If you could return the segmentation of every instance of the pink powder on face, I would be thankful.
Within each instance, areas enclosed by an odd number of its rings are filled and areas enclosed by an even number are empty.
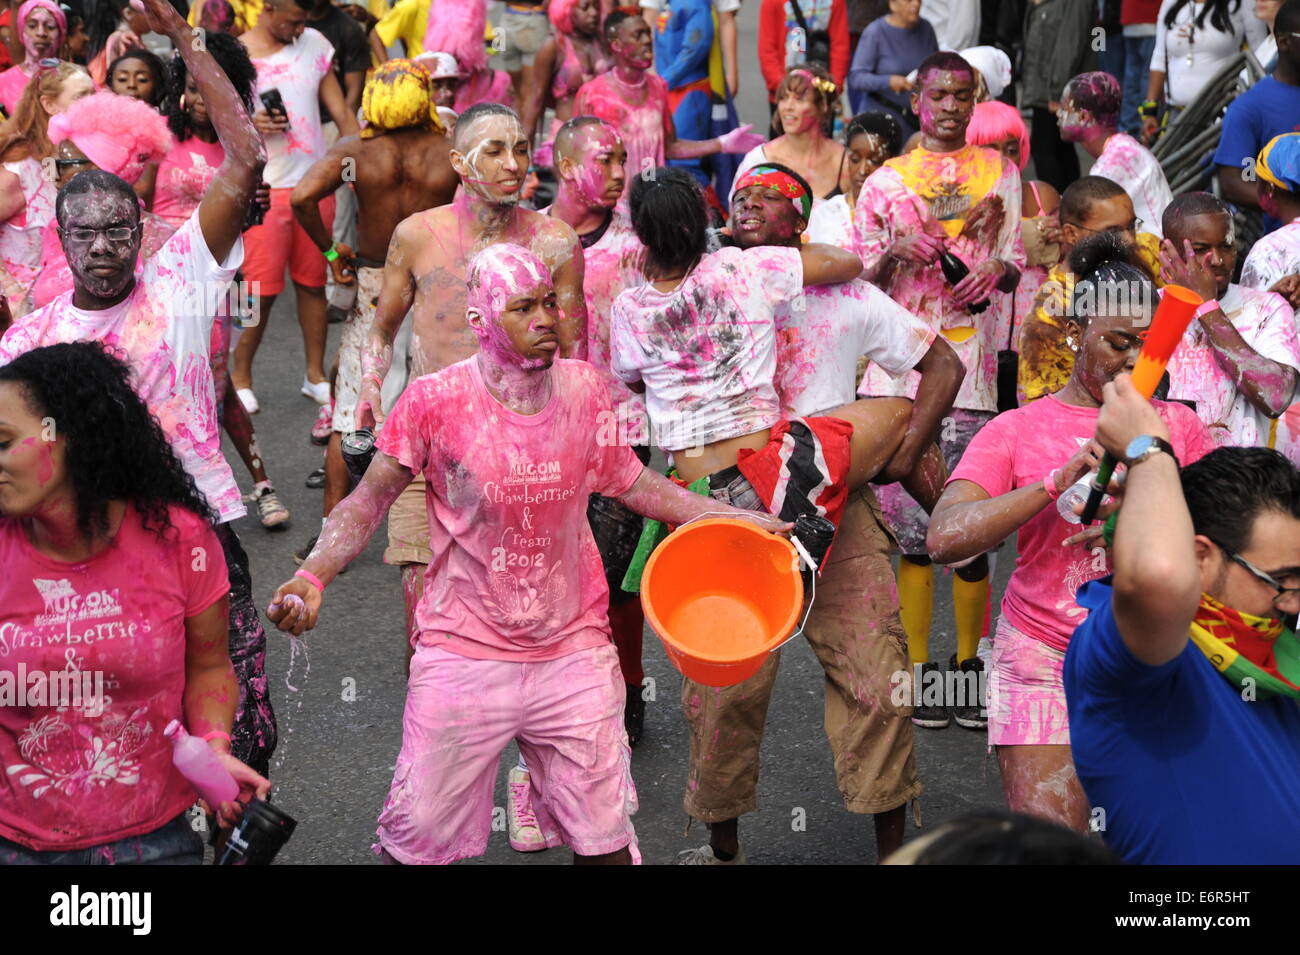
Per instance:
[[[479,333],[483,349],[512,364],[519,364],[520,358],[501,324],[501,314],[511,299],[543,288],[550,289],[553,285],[550,269],[529,250],[515,244],[503,243],[488,247],[476,254],[470,265],[467,281],[467,313],[476,313],[484,318],[484,327]]]

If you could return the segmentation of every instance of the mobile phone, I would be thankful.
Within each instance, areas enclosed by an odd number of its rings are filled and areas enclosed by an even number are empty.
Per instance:
[[[288,115],[280,91],[273,88],[260,94],[260,98],[263,105],[268,113],[273,115],[278,114],[288,123]]]

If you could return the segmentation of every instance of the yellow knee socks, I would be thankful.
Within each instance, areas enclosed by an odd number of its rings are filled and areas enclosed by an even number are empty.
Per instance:
[[[934,571],[932,565],[921,565],[902,558],[897,574],[901,622],[907,637],[910,658],[913,664],[928,662],[928,641],[933,609],[933,583]]]
[[[986,608],[990,595],[990,580],[988,576],[970,583],[954,573],[952,592],[956,632],[957,660],[958,664],[976,656],[979,641],[984,622]]]

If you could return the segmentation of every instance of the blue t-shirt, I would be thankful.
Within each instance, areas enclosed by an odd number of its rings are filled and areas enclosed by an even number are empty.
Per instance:
[[[706,78],[709,74],[709,58],[714,36],[712,0],[670,0],[666,14],[660,13],[660,27],[655,36],[655,67],[672,91]]]
[[[1245,158],[1254,159],[1268,142],[1278,135],[1300,131],[1300,87],[1281,83],[1271,76],[1266,76],[1230,104],[1224,118],[1220,141],[1213,158],[1215,164],[1242,170]],[[1274,217],[1265,215],[1265,229],[1270,232],[1282,224]]]
[[[1165,664],[1153,667],[1136,659],[1122,641],[1111,607],[1112,577],[1089,582],[1077,592],[1077,601],[1091,612],[1070,639],[1063,670],[1073,760],[1091,806],[1105,810],[1104,840],[1129,864],[1293,864],[1300,861],[1300,702],[1286,698],[1246,702],[1190,640],[1182,654]]]

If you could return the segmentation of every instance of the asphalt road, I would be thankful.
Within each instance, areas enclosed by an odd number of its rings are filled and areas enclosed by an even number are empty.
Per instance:
[[[291,657],[289,641],[275,630],[269,636],[268,669],[281,737],[272,770],[276,802],[300,822],[279,862],[372,864],[375,822],[386,795],[400,742],[405,683],[402,605],[397,570],[382,564],[383,529],[368,549],[328,590],[319,628],[302,641],[307,651]],[[753,863],[868,863],[876,861],[870,818],[847,814],[839,797],[822,725],[821,669],[803,640],[787,646],[771,706],[764,745],[759,810],[741,821],[741,838]],[[322,492],[304,487],[305,476],[321,462],[321,450],[308,442],[316,405],[298,394],[304,367],[291,292],[277,301],[255,368],[256,390],[263,410],[253,418],[269,473],[294,517],[287,531],[266,532],[250,516],[236,526],[250,556],[255,592],[261,606],[296,567],[291,556],[319,527]],[[681,802],[686,772],[687,740],[679,702],[680,677],[666,659],[657,637],[646,631],[645,671],[655,682],[655,698],[647,704],[646,735],[634,753],[634,775],[641,803],[635,822],[645,863],[667,863],[681,850],[707,842],[707,831],[700,825],[683,835],[686,819]],[[927,828],[971,809],[1002,805],[997,762],[986,754],[986,735],[953,725],[944,730],[916,730],[917,757],[925,789],[920,808]],[[754,54],[758,2],[750,0],[741,13],[742,82],[740,114],[759,129],[766,129],[766,97]],[[954,650],[950,590],[946,578],[939,581],[931,646],[934,659],[945,660]],[[522,856],[509,849],[504,831],[494,833],[483,863],[566,864],[571,854],[563,849]],[[513,748],[504,755],[494,804],[505,807],[505,771],[515,758]],[[229,444],[226,451],[246,492],[252,485]],[[995,600],[999,598],[1012,562],[1008,557],[998,569]],[[339,326],[330,327],[330,353],[337,348]]]

